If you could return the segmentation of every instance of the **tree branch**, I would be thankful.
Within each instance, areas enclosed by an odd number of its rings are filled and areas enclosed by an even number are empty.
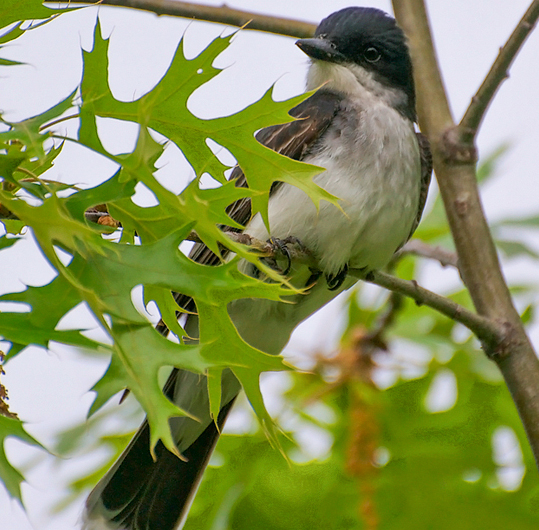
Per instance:
[[[479,315],[486,317],[504,331],[503,338],[485,351],[498,364],[518,410],[536,459],[539,466],[539,362],[515,309],[501,270],[496,250],[483,211],[477,185],[475,166],[475,148],[461,141],[450,112],[433,45],[424,0],[392,0],[397,19],[407,35],[414,65],[414,72],[418,97],[418,113],[421,127],[430,140],[433,153],[434,167],[459,259],[459,269]]]
[[[159,15],[168,15],[218,23],[236,27],[273,33],[298,38],[312,37],[317,26],[310,23],[280,17],[276,17],[229,8],[224,4],[219,7],[202,5],[194,3],[171,0],[101,0],[95,5],[103,5],[134,8],[153,12]],[[79,3],[88,4],[93,3],[83,0],[70,0],[70,5]]]
[[[400,250],[396,252],[392,260],[393,261],[399,260],[402,256],[410,254],[438,261],[444,268],[450,266],[458,269],[458,256],[453,252],[439,246],[432,246],[418,239],[412,239],[405,244]]]
[[[443,314],[453,320],[462,324],[473,332],[489,351],[503,339],[505,333],[492,321],[468,310],[459,304],[451,300],[419,286],[417,282],[404,280],[380,271],[373,271],[366,276],[359,271],[352,269],[349,274],[362,279],[367,282],[383,287],[393,292],[399,293],[415,300],[418,305],[425,305]]]
[[[410,297],[420,305],[427,305],[470,329],[486,346],[486,350],[491,351],[504,339],[504,330],[496,325],[496,323],[484,317],[476,315],[455,302],[421,287],[414,281],[403,280],[386,273],[376,271],[370,272],[366,275],[364,269],[349,269],[348,274],[353,277],[381,286],[393,292]],[[255,238],[244,232],[224,231],[225,235],[234,242],[248,246],[261,257],[273,259],[283,259],[283,253],[278,246]],[[319,265],[312,253],[298,242],[286,244],[288,258],[297,263],[301,263],[317,269]],[[91,208],[84,213],[87,220],[101,224],[118,227],[119,223],[111,218],[106,211]],[[193,229],[185,239],[197,243],[204,243]],[[432,256],[441,250],[422,244],[428,248]],[[103,222],[104,219],[112,219],[112,221]]]
[[[421,287],[414,281],[403,280],[389,274],[377,271],[371,272],[366,275],[364,269],[349,269],[350,276],[381,286],[393,292],[407,296],[415,300],[418,305],[425,305],[434,309],[467,327],[487,346],[490,352],[504,337],[504,330],[487,318],[477,315],[451,300]],[[238,243],[250,246],[263,257],[272,258],[282,258],[274,246],[243,233],[226,231],[225,233],[229,238]],[[291,259],[317,268],[317,262],[311,253],[306,249],[298,245],[287,246]],[[194,230],[185,238],[191,241],[202,242]]]
[[[476,134],[488,107],[501,83],[508,77],[508,70],[525,41],[534,28],[539,16],[539,0],[534,0],[499,53],[489,72],[472,100],[459,125],[459,129],[461,133],[461,141],[472,142]]]

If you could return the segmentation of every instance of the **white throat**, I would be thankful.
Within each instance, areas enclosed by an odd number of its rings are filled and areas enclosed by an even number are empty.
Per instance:
[[[401,89],[388,87],[377,80],[373,74],[361,66],[354,64],[343,65],[324,61],[312,60],[307,76],[306,89],[313,90],[322,87],[338,92],[352,99],[370,97],[374,96],[393,108],[405,107],[409,101],[407,95]]]

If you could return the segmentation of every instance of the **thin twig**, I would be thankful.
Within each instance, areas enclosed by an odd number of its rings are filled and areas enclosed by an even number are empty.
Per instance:
[[[52,121],[46,123],[40,126],[39,129],[40,132],[46,129],[63,122],[66,121],[76,118],[80,118],[80,113],[78,113],[71,115],[62,117]]]
[[[439,246],[434,247],[418,239],[412,239],[394,254],[392,261],[397,261],[404,256],[409,254],[438,261],[442,267],[454,267],[458,270],[458,257],[456,253]]]
[[[102,0],[95,4],[134,8],[153,12],[159,15],[168,15],[219,23],[231,26],[253,30],[264,31],[297,38],[311,37],[314,33],[316,25],[309,23],[281,17],[277,17],[229,8],[225,5],[219,6],[210,6],[172,0]],[[70,4],[82,3],[87,4],[93,3],[82,0],[70,0]]]
[[[448,250],[439,246],[432,246],[418,239],[412,239],[405,244],[394,256],[392,261],[399,260],[402,256],[410,254],[438,261],[444,268],[450,266],[458,269],[458,257],[456,253]]]
[[[480,340],[491,348],[500,343],[504,337],[497,324],[489,319],[473,313],[457,303],[422,287],[415,281],[404,280],[380,271],[374,271],[365,276],[363,272],[352,269],[349,273],[367,282],[375,284],[394,292],[400,293],[413,299],[419,305],[425,305],[464,325],[474,333]]]
[[[388,299],[386,309],[372,327],[366,337],[366,338],[371,344],[380,349],[387,350],[386,344],[384,338],[385,333],[395,322],[404,305],[404,296],[400,293],[393,291]]]
[[[506,43],[500,50],[498,56],[477,92],[473,97],[470,104],[459,125],[462,141],[472,142],[476,134],[487,109],[501,83],[508,77],[508,70],[528,36],[533,30],[539,16],[539,0],[534,0],[516,27]]]
[[[503,335],[498,326],[492,321],[484,317],[476,315],[455,302],[421,287],[414,281],[403,280],[386,273],[378,272],[369,272],[366,277],[364,269],[349,269],[349,275],[383,287],[393,292],[411,297],[420,305],[426,305],[459,322],[475,333],[480,340],[492,348],[503,339]],[[264,258],[282,258],[282,253],[277,246],[266,241],[262,241],[243,232],[224,231],[224,234],[234,242],[248,246]],[[314,269],[318,268],[317,263],[312,253],[298,243],[286,245],[291,261],[308,265]],[[197,243],[204,243],[195,231],[191,231],[185,239]],[[88,220],[94,220],[93,215],[98,219],[103,215],[108,216],[108,213],[89,211],[85,214]],[[392,310],[383,326],[384,327],[390,323],[394,317]]]

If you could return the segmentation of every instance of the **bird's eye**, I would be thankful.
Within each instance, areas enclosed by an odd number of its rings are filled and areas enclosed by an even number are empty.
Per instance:
[[[381,57],[381,54],[376,47],[369,47],[364,51],[363,55],[366,60],[371,63],[375,63],[379,61]]]

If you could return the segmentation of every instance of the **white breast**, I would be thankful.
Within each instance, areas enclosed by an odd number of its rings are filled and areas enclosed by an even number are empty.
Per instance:
[[[325,167],[326,171],[315,177],[315,182],[340,199],[342,210],[326,202],[321,203],[319,211],[305,193],[291,185],[282,185],[269,200],[270,235],[282,239],[294,235],[317,256],[321,270],[327,274],[336,274],[347,264],[359,268],[378,269],[388,263],[396,249],[407,239],[418,211],[421,173],[419,147],[412,123],[393,108],[395,94],[381,92],[350,81],[349,74],[332,77],[344,86],[355,86],[354,91],[344,102],[344,108],[336,117],[324,137],[323,147],[306,158],[306,162]],[[348,278],[339,291],[330,291],[323,276],[306,294],[293,296],[288,304],[256,299],[240,299],[229,305],[229,313],[240,334],[248,343],[268,353],[279,353],[285,345],[292,331],[298,324],[332,299],[341,291],[352,286],[355,280]],[[266,240],[269,236],[260,215],[256,215],[246,227],[247,233],[261,240]],[[290,280],[299,287],[304,288],[311,272],[305,267],[293,267]],[[246,272],[250,272],[249,266],[244,264]]]
[[[349,110],[339,114],[326,135],[327,142],[324,149],[309,157],[304,161],[327,168],[315,178],[315,182],[339,198],[342,211],[327,202],[321,203],[319,212],[304,192],[290,185],[282,185],[270,200],[269,213],[271,236],[281,238],[292,235],[298,237],[319,259],[323,272],[336,273],[347,263],[355,267],[375,269],[385,266],[401,243],[407,239],[418,210],[420,187],[420,158],[417,140],[412,123],[378,98],[372,98],[367,107],[362,99],[361,107],[352,101],[348,102]],[[260,217],[256,215],[247,228],[247,233],[261,239],[269,237]]]

